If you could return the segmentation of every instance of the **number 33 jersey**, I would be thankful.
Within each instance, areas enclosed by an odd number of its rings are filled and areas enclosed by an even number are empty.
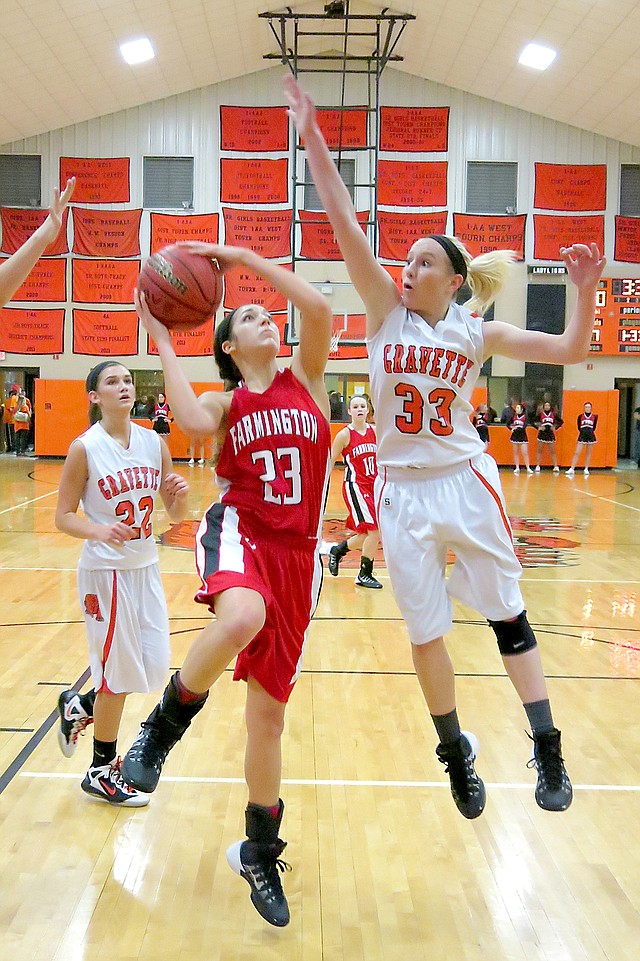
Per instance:
[[[279,533],[314,539],[318,538],[327,492],[330,469],[330,430],[328,422],[308,391],[287,368],[278,372],[269,388],[263,393],[250,392],[243,384],[234,390],[228,416],[227,430],[216,469],[223,504],[238,508],[252,529],[277,541]]]
[[[376,414],[378,467],[409,467],[441,469],[461,463],[483,452],[484,445],[470,419],[473,408],[470,399],[481,369],[483,353],[483,319],[462,306],[452,303],[446,315],[433,329],[417,314],[399,304],[386,318],[381,327],[368,342],[372,398]]]
[[[98,422],[77,439],[85,448],[88,470],[88,478],[81,499],[83,509],[90,522],[108,526],[119,520],[130,527],[133,537],[119,547],[94,540],[85,540],[78,566],[87,569],[132,569],[144,567],[157,562],[157,549],[152,530],[152,516],[162,477],[162,460],[160,438],[156,432],[131,423],[129,445],[125,450]]]

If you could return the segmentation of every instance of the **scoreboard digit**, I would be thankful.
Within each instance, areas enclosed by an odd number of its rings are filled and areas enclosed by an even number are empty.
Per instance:
[[[608,278],[601,280],[596,295],[596,313],[590,348],[590,352],[609,356],[640,353],[640,278]]]

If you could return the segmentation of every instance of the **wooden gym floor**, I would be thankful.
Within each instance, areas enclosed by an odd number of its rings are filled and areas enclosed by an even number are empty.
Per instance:
[[[460,718],[480,739],[479,771],[487,784],[488,803],[483,817],[468,823],[457,813],[435,751],[436,739],[411,668],[410,651],[381,559],[376,566],[384,591],[364,591],[354,588],[355,558],[347,558],[337,579],[326,576],[304,668],[290,704],[283,746],[286,855],[294,870],[283,877],[293,921],[282,931],[265,924],[250,904],[248,886],[225,865],[225,848],[243,834],[243,685],[223,676],[206,708],[166,763],[166,774],[147,809],[115,809],[89,800],[79,788],[91,754],[90,732],[69,761],[60,754],[56,741],[57,695],[72,684],[88,689],[85,642],[75,587],[75,567],[81,544],[54,531],[53,518],[61,462],[2,457],[0,464],[0,959],[28,961],[377,961],[636,961],[640,942],[640,727],[639,723],[640,645],[638,544],[640,540],[640,472],[622,470],[584,475],[501,475],[523,568],[522,593],[543,653],[555,715],[575,789],[574,806],[565,814],[545,814],[535,804],[524,713],[503,671],[492,633],[471,610],[458,605],[449,647],[456,667]],[[191,601],[197,583],[190,549],[190,524],[159,550],[171,617],[173,666],[179,666],[206,613]],[[158,697],[135,695],[127,702],[119,749],[123,754]],[[180,465],[192,483],[192,516],[195,522],[212,497],[212,472]],[[339,539],[344,514],[336,470],[324,529],[327,541]],[[155,532],[167,530],[166,515],[159,513]]]

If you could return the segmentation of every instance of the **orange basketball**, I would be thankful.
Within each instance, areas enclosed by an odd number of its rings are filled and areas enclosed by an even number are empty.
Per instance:
[[[197,328],[212,317],[221,303],[223,291],[222,273],[210,258],[186,252],[180,245],[170,245],[151,255],[143,264],[138,280],[138,289],[145,294],[147,304],[152,314],[169,329],[183,331]]]

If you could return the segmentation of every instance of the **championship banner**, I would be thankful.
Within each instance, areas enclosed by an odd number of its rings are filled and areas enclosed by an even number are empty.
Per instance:
[[[73,203],[128,203],[130,199],[129,157],[115,158],[94,158],[60,157],[60,183],[64,186],[70,177],[76,176],[76,184],[73,196]]]
[[[154,253],[166,246],[182,241],[202,241],[212,243],[218,243],[219,231],[219,214],[215,213],[186,215],[177,215],[156,213],[152,212],[150,216],[151,220],[151,241],[150,252]]]
[[[0,313],[0,350],[10,353],[43,355],[62,354],[64,346],[64,309],[33,309],[1,308]]]
[[[221,159],[220,194],[220,202],[247,204],[260,203],[265,204],[284,203],[288,202],[288,159],[273,160],[244,158],[246,159]]]
[[[392,278],[394,281],[400,292],[402,292],[403,284],[402,276],[404,265],[392,264],[382,264],[383,267]]]
[[[473,257],[495,250],[513,250],[517,255],[517,260],[524,261],[524,250],[526,214],[521,215],[498,217],[494,215],[472,215],[461,213],[453,213],[453,234],[463,242]]]
[[[142,209],[114,211],[106,210],[95,210],[84,208],[73,208],[74,241],[72,251],[85,256],[102,257],[126,257],[139,256],[141,252],[139,236]]]
[[[191,357],[196,356],[209,356],[213,354],[213,340],[214,318],[212,317],[202,325],[192,330],[184,331],[170,331],[173,347],[177,356]],[[147,351],[149,355],[158,356],[158,350],[154,341],[147,334]]]
[[[289,145],[289,122],[286,110],[282,107],[257,107],[220,106],[220,150],[249,152],[288,151]]]
[[[338,314],[333,316],[332,333],[331,343],[328,358],[329,360],[352,359],[364,359],[368,356],[365,343],[366,333],[366,314],[351,315]]]
[[[589,211],[604,210],[606,206],[606,164],[590,165],[570,165],[535,163],[535,176],[534,207],[539,209],[577,211]]]
[[[287,298],[265,280],[257,277],[252,272],[240,267],[236,267],[225,272],[224,278],[225,282],[224,309],[232,310],[245,304],[255,304],[263,307],[271,313],[278,312],[287,312]],[[279,266],[289,270],[293,269],[291,264],[280,264]]]
[[[66,260],[62,258],[39,260],[31,271],[27,278],[10,300],[18,301],[65,302],[67,298],[66,291]]]
[[[138,354],[138,316],[136,311],[97,311],[73,309],[73,353],[86,355],[123,356],[133,356]]]
[[[534,214],[534,259],[545,260],[560,260],[559,249],[577,243],[589,244],[596,243],[602,252],[604,248],[604,216],[566,216],[538,215]]]
[[[631,217],[615,216],[615,244],[614,259],[620,261],[631,263],[640,263],[640,217]]]
[[[428,213],[408,213],[384,211],[378,211],[379,237],[379,258],[400,261],[405,261],[408,251],[416,240],[431,234],[444,234],[446,229],[447,211]]]
[[[225,230],[225,244],[251,248],[265,258],[291,257],[291,237],[292,209],[278,210],[252,210],[223,207]]]
[[[81,303],[133,304],[133,293],[140,270],[140,261],[90,260],[75,259],[72,263],[72,301]]]
[[[343,111],[318,108],[316,112],[318,125],[330,150],[347,149],[367,146],[367,110],[360,108],[347,109]]]
[[[299,210],[299,216],[301,223],[302,244],[300,254],[302,258],[313,260],[342,260],[343,258],[326,214],[321,211],[313,211]],[[363,232],[366,234],[369,217],[369,211],[360,211],[356,213],[357,221],[362,225]]]
[[[0,215],[2,227],[2,244],[1,249],[3,253],[11,254],[21,247],[24,243],[46,219],[48,215],[48,209],[32,209],[8,208],[2,207],[0,211]],[[55,241],[46,247],[43,256],[58,256],[69,252],[67,237],[67,227],[69,207],[63,213],[62,227]]]
[[[393,206],[436,207],[445,207],[447,202],[447,162],[394,161],[382,160],[378,162],[378,204]]]
[[[381,107],[380,150],[387,151],[418,152],[446,152],[448,148],[449,107],[434,108],[424,107]]]

